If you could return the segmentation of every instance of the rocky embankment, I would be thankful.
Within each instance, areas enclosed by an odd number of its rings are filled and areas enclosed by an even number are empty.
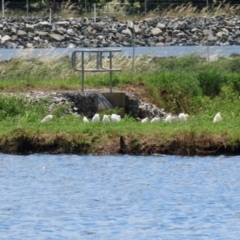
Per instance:
[[[200,17],[196,18],[187,18],[165,17],[154,19],[149,18],[141,21],[118,21],[114,19],[106,18],[97,18],[95,23],[94,18],[75,18],[61,19],[63,18],[54,19],[50,22],[48,18],[4,18],[0,19],[0,48],[50,48],[101,47],[128,47],[132,46],[134,41],[136,46],[162,46],[177,45],[181,46],[192,45],[206,45],[208,41],[208,45],[240,45],[240,16],[215,16],[217,17],[204,18]]]
[[[50,113],[52,113],[57,107],[65,105],[66,106],[65,113],[68,114],[72,114],[78,116],[84,115],[90,118],[99,110],[98,107],[99,101],[98,94],[94,93],[84,93],[77,91],[53,92],[41,92],[34,92],[19,94],[27,98],[28,101],[33,103],[40,101],[44,99],[46,104],[48,107]],[[128,115],[137,119],[141,119],[147,117],[152,118],[156,116],[162,118],[166,117],[166,112],[161,108],[156,107],[156,105],[143,101],[136,96],[132,93],[126,93],[126,105],[124,111],[124,113]]]

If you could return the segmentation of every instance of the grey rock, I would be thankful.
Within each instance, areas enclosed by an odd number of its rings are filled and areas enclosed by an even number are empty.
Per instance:
[[[27,36],[27,32],[26,32],[22,30],[18,30],[17,33],[18,36]]]
[[[60,41],[64,40],[64,36],[57,34],[49,34],[49,37],[53,39],[53,40]]]
[[[26,24],[25,30],[28,32],[34,32],[35,30],[35,25],[31,24]]]
[[[1,43],[5,43],[9,41],[10,39],[11,41],[11,37],[8,35],[6,35],[1,38]]]
[[[127,28],[127,29],[122,30],[121,34],[122,33],[123,34],[132,36],[132,34],[131,30]]]
[[[154,36],[158,36],[162,34],[162,32],[160,28],[156,27],[157,28],[153,28],[151,31],[151,34]]]

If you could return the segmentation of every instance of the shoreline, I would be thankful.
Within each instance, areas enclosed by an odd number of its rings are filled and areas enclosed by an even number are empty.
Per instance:
[[[197,135],[194,131],[190,132],[186,131],[175,137],[165,138],[164,141],[155,136],[148,136],[144,134],[138,134],[135,136],[126,136],[122,135],[118,136],[107,137],[103,135],[96,140],[96,136],[83,136],[82,133],[71,134],[63,133],[52,134],[31,132],[27,130],[19,128],[14,130],[10,135],[4,135],[0,137],[0,149],[1,153],[19,155],[40,154],[55,154],[102,155],[117,155],[121,154],[136,155],[152,155],[159,154],[189,156],[211,156],[222,155],[231,156],[240,154],[240,142],[236,140],[235,144],[228,143],[228,139],[225,134],[214,134],[204,133]]]

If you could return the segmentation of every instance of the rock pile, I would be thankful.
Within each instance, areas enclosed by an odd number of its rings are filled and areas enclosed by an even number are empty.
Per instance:
[[[70,92],[33,92],[24,94],[25,97],[31,102],[41,101],[39,100],[45,99],[46,104],[49,108],[49,112],[52,113],[57,107],[62,106],[66,106],[66,114],[80,115],[78,114],[84,115],[90,118],[98,111],[98,95],[95,93],[84,93],[77,91],[72,91]],[[137,97],[133,94],[127,94],[126,102],[125,113],[135,118],[143,118],[148,117],[152,118],[156,116],[163,118],[166,116],[164,109],[161,109],[152,104],[143,101]]]
[[[204,18],[200,17],[196,18],[185,18],[167,17],[152,19],[146,19],[142,21],[132,21],[128,20],[123,22],[108,18],[97,18],[95,22],[93,18],[75,18],[61,19],[63,18],[52,19],[51,24],[47,18],[4,18],[0,19],[0,48],[58,48],[109,47],[128,47],[132,46],[134,41],[136,46],[160,46],[177,45],[181,46],[192,45],[206,45],[208,41],[208,45],[240,45],[240,16],[215,16],[217,17]]]

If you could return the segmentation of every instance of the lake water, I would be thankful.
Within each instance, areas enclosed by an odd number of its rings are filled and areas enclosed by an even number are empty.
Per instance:
[[[189,239],[195,240],[200,239],[213,240],[239,239],[240,225],[240,164],[239,157],[189,157],[167,156],[88,156],[66,155],[39,155],[17,156],[0,154],[0,240],[17,240],[30,239],[39,240],[98,239],[102,240],[137,239],[143,240],[156,239],[170,240]]]
[[[192,53],[196,53],[203,57],[206,57],[211,55],[228,56],[233,53],[237,53],[240,54],[240,46],[228,45],[230,46],[208,46],[210,47],[204,46],[175,46],[153,47],[136,47],[134,51],[135,51],[134,56],[144,55],[148,55],[161,57],[178,56],[183,56]],[[87,48],[54,48],[52,49],[0,49],[0,58],[3,60],[8,60],[14,57],[28,54],[27,55],[36,57],[46,56],[50,57],[51,56],[71,56],[73,51],[78,50],[89,49]],[[122,54],[128,55],[129,56],[133,56],[133,47],[123,47],[121,48],[116,48],[122,50]],[[111,49],[110,47],[106,49]]]

